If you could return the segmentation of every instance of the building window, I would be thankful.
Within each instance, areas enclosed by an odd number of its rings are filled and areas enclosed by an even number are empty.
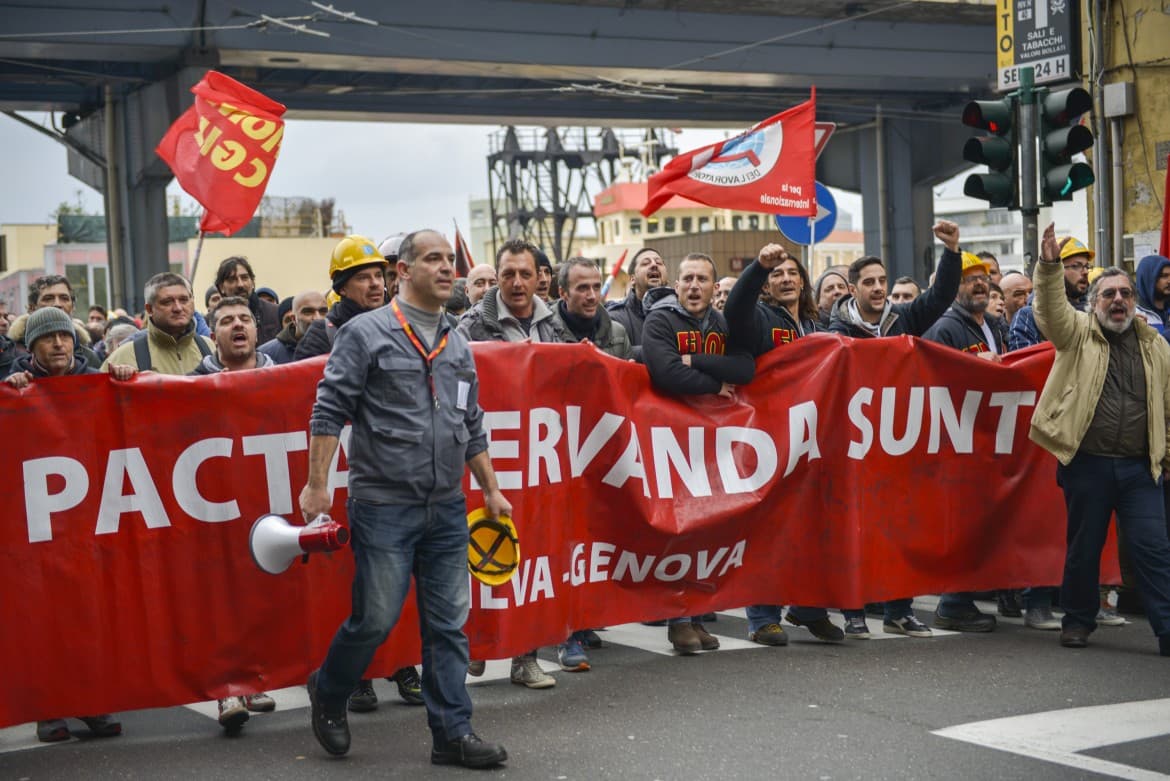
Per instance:
[[[631,218],[629,221],[629,226],[631,235],[640,235],[642,232],[642,222],[640,218]]]
[[[834,265],[835,259],[833,254],[828,253],[823,256],[826,266],[830,266]]]
[[[6,243],[7,236],[3,235],[0,235],[0,273],[4,273],[8,271]]]
[[[711,228],[711,222],[710,217],[706,216],[702,216],[698,218],[698,228],[699,232],[708,232]]]
[[[693,219],[690,217],[681,218],[682,233],[691,233],[693,226]]]
[[[677,226],[675,217],[666,217],[664,221],[664,233],[675,233]]]
[[[93,301],[91,305],[100,305],[109,309],[110,303],[107,278],[108,272],[107,267],[101,266],[95,266],[93,269]]]
[[[715,230],[721,230],[723,226],[722,216],[714,216],[714,226]]]
[[[759,230],[760,224],[758,215],[750,215],[748,218],[748,225],[750,230]]]
[[[65,275],[73,289],[75,300],[74,307],[80,311],[84,311],[91,305],[90,294],[90,287],[88,277],[88,265],[81,264],[77,265],[67,264],[65,268]]]
[[[649,218],[647,221],[647,234],[654,234],[658,233],[659,227],[659,220],[655,218]]]
[[[603,221],[598,224],[599,234],[599,240],[601,244],[606,244],[606,226]]]
[[[743,215],[736,215],[732,217],[732,229],[738,231],[743,229]]]

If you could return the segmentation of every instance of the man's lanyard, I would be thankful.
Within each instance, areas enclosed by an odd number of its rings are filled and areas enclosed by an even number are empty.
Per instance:
[[[432,370],[433,360],[443,351],[447,344],[449,332],[445,333],[434,349],[428,354],[409,322],[401,312],[396,299],[392,299],[391,307],[398,321],[402,326],[410,341],[425,363],[429,388],[432,395],[435,410],[439,409],[440,405]]]

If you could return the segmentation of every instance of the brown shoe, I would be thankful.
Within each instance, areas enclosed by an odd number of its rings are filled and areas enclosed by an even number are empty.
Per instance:
[[[675,650],[683,654],[694,654],[702,649],[702,641],[691,622],[672,624],[668,625],[668,639]]]
[[[1088,643],[1088,639],[1091,632],[1089,628],[1082,626],[1070,626],[1062,631],[1060,635],[1060,645],[1067,648],[1085,648]]]
[[[698,636],[700,641],[701,649],[705,651],[710,651],[719,649],[720,645],[719,640],[714,636],[710,634],[700,622],[693,622],[692,627]]]

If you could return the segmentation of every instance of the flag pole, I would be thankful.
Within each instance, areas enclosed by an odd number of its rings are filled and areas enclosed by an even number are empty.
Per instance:
[[[201,228],[200,230],[190,274],[190,282],[193,288],[195,282],[196,274],[203,246],[205,233]]]

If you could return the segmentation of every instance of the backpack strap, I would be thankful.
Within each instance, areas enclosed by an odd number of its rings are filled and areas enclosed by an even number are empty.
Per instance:
[[[205,339],[197,334],[194,337],[194,338],[202,357],[206,357],[211,356],[212,352]]]
[[[144,336],[133,341],[136,363],[139,371],[150,371],[152,368],[152,361],[149,349],[149,336]]]

